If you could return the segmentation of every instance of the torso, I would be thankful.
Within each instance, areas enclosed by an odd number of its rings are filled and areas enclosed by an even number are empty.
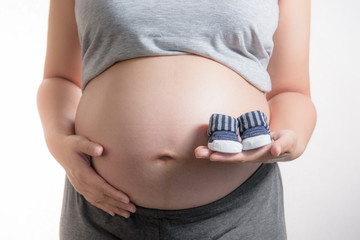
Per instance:
[[[206,134],[209,118],[212,113],[221,113],[236,117],[245,112],[259,109],[269,116],[269,109],[264,93],[255,88],[230,68],[212,60],[194,55],[178,55],[137,58],[117,63],[91,81],[84,90],[78,109],[76,120],[76,133],[87,137],[91,140],[104,146],[104,155],[93,159],[93,165],[97,172],[108,182],[128,195],[132,202],[140,206],[161,209],[182,209],[204,205],[225,196],[240,185],[258,168],[259,164],[229,163],[221,163],[211,162],[207,159],[195,159],[194,150],[198,145],[207,145],[208,138]]]

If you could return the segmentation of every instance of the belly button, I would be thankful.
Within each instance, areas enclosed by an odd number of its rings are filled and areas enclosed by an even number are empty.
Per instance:
[[[173,160],[175,159],[171,156],[170,156],[164,155],[166,156],[161,156],[157,159],[165,161],[171,160]]]
[[[173,153],[165,152],[167,153],[162,153],[157,155],[156,159],[164,161],[175,160],[176,158],[174,154]]]

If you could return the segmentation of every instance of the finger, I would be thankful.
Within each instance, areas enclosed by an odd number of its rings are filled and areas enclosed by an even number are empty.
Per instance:
[[[270,134],[273,140],[277,140],[280,136],[280,133],[278,132],[271,132]]]
[[[274,141],[276,142],[273,142],[271,150],[271,154],[275,157],[279,157],[282,152],[282,150],[281,143],[278,141]]]
[[[77,148],[79,152],[81,152],[87,154],[87,155],[96,157],[101,156],[101,155],[103,152],[103,147],[100,145],[96,143],[90,141],[86,138],[82,136],[78,136]]]
[[[127,211],[122,209],[116,208],[115,207],[114,212],[118,215],[125,217],[123,218],[128,218],[130,217],[130,213]]]
[[[116,214],[121,215],[125,217],[129,217],[129,214],[125,212],[135,212],[136,208],[134,204],[130,203],[129,197],[120,191],[117,190],[110,185],[97,174],[93,175],[91,179],[94,179],[90,182],[85,182],[87,181],[82,182],[82,189],[86,189],[80,192],[86,199],[89,202],[93,205],[99,208],[113,216]]]
[[[106,213],[107,211],[110,215],[114,216],[115,213],[116,214],[122,216],[126,218],[129,218],[130,216],[130,212],[133,212],[124,207],[120,207],[114,206],[107,202],[103,202],[101,203],[97,203],[100,207],[102,209],[106,209]],[[112,212],[113,214],[111,214]]]
[[[79,173],[78,178],[78,182],[82,185],[82,189],[85,189],[84,195],[87,194],[91,194],[92,196],[91,198],[103,201],[104,198],[111,198],[115,201],[121,202],[127,204],[131,201],[130,200],[128,196],[114,187],[108,183],[99,175],[97,173],[93,168],[89,167],[84,169]]]
[[[115,216],[115,212],[110,210],[103,206],[99,204],[93,204],[94,206],[100,209],[105,212],[114,217]]]
[[[269,153],[271,148],[271,144],[270,144],[263,147],[257,149],[251,150],[243,151],[240,153],[232,154],[215,152],[210,156],[210,160],[213,161],[217,161],[236,162],[248,162],[257,160],[261,158],[265,158],[263,157],[270,154]]]
[[[94,198],[100,199],[102,202],[105,197],[106,197],[114,199],[116,201],[122,202],[126,204],[128,204],[130,201],[128,196],[115,188],[108,183],[100,176],[93,170],[91,172],[91,170],[86,174],[84,175],[82,179],[83,179],[82,183],[86,185],[86,189],[94,196]]]
[[[130,213],[127,211],[126,210],[117,208],[110,205],[106,203],[94,203],[93,205],[98,208],[111,215],[111,216],[115,216],[115,214],[122,216],[125,218],[129,218],[130,217]]]
[[[129,197],[127,195],[120,191],[115,188],[109,184],[105,181],[102,184],[101,188],[101,192],[106,196],[115,200],[115,201],[119,201],[123,203],[128,204],[130,201]]]
[[[121,192],[115,189],[110,185],[105,182],[99,187],[92,187],[93,190],[90,189],[91,185],[88,186],[88,190],[86,196],[89,202],[98,207],[102,209],[112,215],[111,213],[115,213],[123,216],[124,211],[129,212],[135,212],[136,208],[134,204],[130,203],[128,196]],[[118,209],[122,209],[121,211]]]
[[[273,156],[277,157],[281,155],[286,153],[290,153],[293,149],[296,144],[296,137],[293,132],[287,131],[283,131],[275,134],[273,139],[275,140],[271,152],[273,155]]]
[[[117,201],[111,198],[106,198],[108,199],[104,199],[104,200],[108,205],[112,207],[112,209],[121,209],[125,211],[134,213],[136,212],[136,208],[135,205],[130,202],[127,204]]]
[[[210,156],[213,152],[214,151],[211,151],[208,147],[204,146],[200,146],[196,148],[194,152],[195,152],[195,157],[200,159],[205,158],[209,158]]]
[[[116,214],[126,217],[129,217],[129,212],[130,212],[134,213],[136,210],[135,206],[131,203],[127,204],[120,202],[106,196],[103,196],[99,198],[93,198],[98,200],[93,200],[87,199],[91,204],[99,208],[113,216]]]
[[[100,177],[98,177],[102,179],[100,189],[98,194],[103,194],[104,198],[104,201],[116,208],[124,209],[131,212],[135,212],[137,210],[136,209],[135,205],[130,202],[130,198],[124,193],[120,191],[108,183]]]

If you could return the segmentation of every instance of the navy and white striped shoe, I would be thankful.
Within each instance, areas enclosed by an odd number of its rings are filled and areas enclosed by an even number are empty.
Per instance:
[[[262,112],[257,110],[258,111],[253,111],[243,114],[238,118],[239,124],[239,130],[240,136],[242,140],[243,150],[249,150],[258,148],[266,145],[271,143],[272,139],[270,135],[270,129],[268,124],[266,115]]]
[[[217,152],[230,153],[238,153],[242,151],[242,145],[239,140],[238,135],[238,129],[239,123],[237,119],[230,116],[219,114],[212,114],[209,121],[208,133],[209,139],[208,144],[208,148],[212,150]]]

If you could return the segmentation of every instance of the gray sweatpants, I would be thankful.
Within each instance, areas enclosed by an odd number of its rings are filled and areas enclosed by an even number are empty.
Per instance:
[[[66,180],[60,227],[60,240],[113,240],[117,239],[132,240],[151,240],[156,239],[173,240],[177,239],[192,240],[229,239],[254,240],[286,240],[286,233],[284,216],[282,184],[278,164],[274,164],[264,164],[245,182],[235,190],[223,198],[209,204],[194,208],[178,210],[161,210],[144,208],[137,206],[137,211],[128,219],[118,216],[113,217],[88,203],[73,187],[67,178]]]

